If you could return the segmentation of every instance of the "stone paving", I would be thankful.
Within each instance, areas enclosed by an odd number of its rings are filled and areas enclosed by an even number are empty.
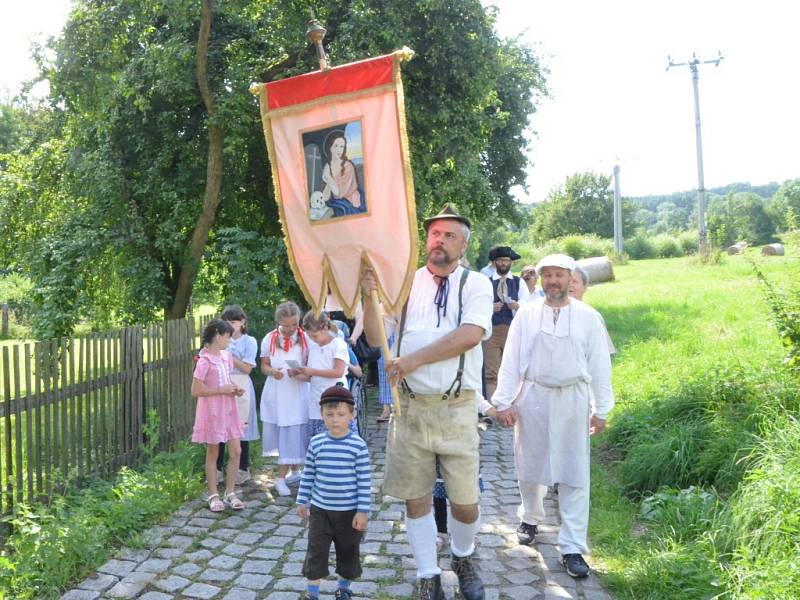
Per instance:
[[[306,583],[300,572],[306,549],[306,527],[294,510],[292,497],[279,497],[272,488],[274,461],[268,461],[260,474],[240,488],[246,509],[213,514],[201,499],[190,501],[173,514],[169,521],[144,532],[142,548],[123,548],[94,574],[63,595],[60,600],[134,599],[149,600],[195,599],[236,600],[295,600],[302,597]],[[486,600],[563,599],[612,600],[593,573],[587,579],[574,581],[561,567],[556,542],[558,524],[557,497],[550,496],[545,500],[549,519],[541,526],[534,546],[520,546],[516,540],[518,492],[514,476],[512,431],[494,426],[482,433],[481,449],[482,475],[486,487],[481,499],[482,525],[479,535],[478,569],[486,586]],[[368,440],[373,466],[373,511],[362,546],[363,576],[351,585],[355,598],[382,600],[414,598],[415,565],[405,533],[403,502],[380,495],[383,475],[386,424],[377,429],[372,415]],[[456,578],[449,568],[449,553],[440,552],[446,598],[454,598]],[[323,581],[320,599],[332,600],[336,582],[331,568],[331,577]]]

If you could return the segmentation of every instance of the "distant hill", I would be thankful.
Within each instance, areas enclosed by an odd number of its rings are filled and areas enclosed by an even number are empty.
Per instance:
[[[653,211],[657,210],[658,206],[665,202],[671,202],[677,207],[685,207],[695,202],[696,198],[696,190],[690,190],[664,195],[650,195],[627,198],[630,202]],[[774,182],[764,185],[752,185],[748,183],[733,183],[725,186],[707,189],[707,195],[725,196],[730,192],[736,193],[743,192],[751,192],[767,200],[771,199],[780,186],[779,183]]]

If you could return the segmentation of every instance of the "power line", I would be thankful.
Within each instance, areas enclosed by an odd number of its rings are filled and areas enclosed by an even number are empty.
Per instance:
[[[693,53],[691,60],[680,63],[674,62],[669,55],[667,70],[673,67],[688,66],[692,74],[692,78],[694,97],[697,165],[698,175],[698,187],[697,191],[699,239],[701,252],[707,252],[707,233],[705,216],[706,206],[703,165],[702,142],[699,97],[699,75],[698,66],[704,64],[713,64],[717,67],[724,57],[719,51],[717,59],[702,61]]]

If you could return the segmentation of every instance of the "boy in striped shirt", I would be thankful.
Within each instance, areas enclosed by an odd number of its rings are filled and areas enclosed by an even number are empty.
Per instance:
[[[367,444],[348,427],[354,416],[355,401],[349,389],[338,384],[325,390],[321,395],[320,402],[322,416],[327,432],[316,435],[310,442],[297,498],[297,514],[309,522],[307,551],[302,573],[308,579],[306,600],[318,600],[320,579],[327,576],[330,544],[333,540],[336,552],[336,571],[340,577],[335,596],[336,600],[347,600],[351,598],[350,582],[361,575],[359,544],[367,526],[370,509],[371,470]]]

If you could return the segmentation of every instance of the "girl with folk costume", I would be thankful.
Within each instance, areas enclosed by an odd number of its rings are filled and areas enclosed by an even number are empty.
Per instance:
[[[267,378],[261,395],[261,416],[263,423],[263,440],[262,449],[264,456],[278,454],[278,476],[275,487],[280,496],[291,495],[288,485],[299,482],[300,476],[299,470],[304,461],[307,448],[307,434],[306,429],[308,418],[307,405],[308,383],[296,376],[287,361],[294,361],[300,365],[306,365],[308,358],[309,346],[307,337],[299,325],[301,310],[294,302],[286,302],[279,305],[275,312],[276,329],[266,334],[261,343],[261,371]]]

